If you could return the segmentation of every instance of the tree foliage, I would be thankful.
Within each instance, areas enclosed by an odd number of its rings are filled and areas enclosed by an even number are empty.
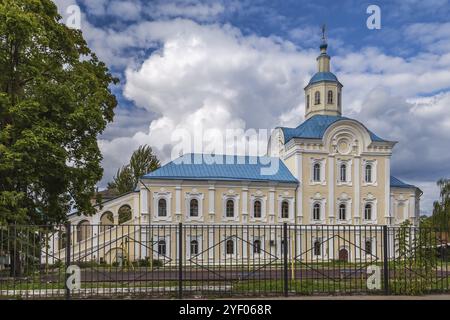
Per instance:
[[[126,193],[135,189],[133,174],[129,165],[125,165],[118,169],[116,174],[113,179],[113,182],[108,183],[108,189],[113,190],[114,190],[115,193],[120,194]]]
[[[158,160],[151,147],[147,145],[143,145],[133,152],[129,163],[121,168],[119,168],[112,182],[108,183],[108,189],[115,190],[119,195],[134,190],[142,176],[159,168],[160,166],[160,161]]]
[[[436,182],[440,190],[440,199],[434,202],[433,209],[433,213],[431,218],[431,222],[434,227],[438,228],[442,231],[448,233],[450,229],[450,179],[440,179]]]
[[[436,234],[434,229],[425,221],[418,227],[412,226],[408,219],[395,231],[395,243],[396,247],[395,262],[395,278],[391,287],[394,292],[412,294],[422,294],[432,289],[433,281],[436,276],[436,270],[438,262],[437,247],[438,243]]]
[[[95,185],[102,176],[100,162],[102,158],[97,142],[97,137],[112,119],[117,102],[109,87],[117,82],[105,66],[88,47],[79,30],[71,29],[62,23],[55,4],[50,0],[1,0],[0,5],[0,223],[19,223],[44,224],[65,221],[68,210],[73,209],[89,216],[95,212],[90,201],[95,192]]]

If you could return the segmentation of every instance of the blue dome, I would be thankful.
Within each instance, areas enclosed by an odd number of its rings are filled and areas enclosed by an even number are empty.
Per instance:
[[[308,85],[322,81],[326,81],[339,82],[337,78],[333,73],[329,72],[317,72],[317,73],[313,75],[308,84]]]

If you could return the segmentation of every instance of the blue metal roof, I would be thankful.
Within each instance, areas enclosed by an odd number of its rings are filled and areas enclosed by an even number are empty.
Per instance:
[[[316,72],[310,80],[308,84],[308,85],[316,83],[322,81],[326,81],[339,82],[336,76],[331,72]]]
[[[407,184],[397,178],[393,176],[390,176],[390,185],[391,187],[402,188],[417,188],[416,186],[409,184]]]
[[[156,170],[143,176],[142,179],[158,179],[203,180],[232,180],[267,181],[293,183],[298,183],[298,181],[279,158],[271,157],[262,157],[219,155],[187,154],[170,162]],[[273,168],[277,170],[269,170]]]
[[[293,138],[320,139],[322,139],[325,132],[329,126],[338,121],[343,120],[351,120],[359,122],[356,120],[345,117],[339,116],[319,115],[315,115],[310,118],[295,128],[290,128],[282,127],[280,128],[283,132],[286,143]],[[368,131],[372,141],[384,142],[387,141],[379,137],[369,130]]]

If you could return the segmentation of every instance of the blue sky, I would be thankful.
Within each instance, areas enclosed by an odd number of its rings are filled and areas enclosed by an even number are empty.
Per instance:
[[[67,7],[76,3],[82,11],[81,29],[90,46],[122,82],[112,89],[120,101],[115,120],[98,140],[104,156],[105,175],[99,186],[103,188],[120,166],[126,163],[132,151],[144,143],[151,144],[163,161],[169,159],[173,144],[169,133],[182,127],[189,131],[198,126],[220,130],[227,128],[273,128],[280,125],[296,126],[303,121],[304,107],[303,87],[315,71],[315,58],[318,53],[321,24],[327,24],[329,53],[332,57],[332,70],[344,85],[343,98],[344,115],[360,120],[379,136],[399,142],[392,158],[392,173],[405,181],[418,185],[424,192],[422,206],[423,212],[429,212],[438,194],[435,182],[438,178],[449,177],[450,165],[450,7],[449,0],[343,1],[212,1],[54,0],[65,20]],[[381,8],[381,30],[368,30],[366,8],[373,3]]]

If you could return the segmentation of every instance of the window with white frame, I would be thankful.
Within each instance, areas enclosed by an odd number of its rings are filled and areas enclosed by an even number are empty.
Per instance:
[[[170,236],[166,235],[154,235],[153,238],[153,255],[155,259],[169,259],[170,255],[171,255],[170,250]]]
[[[185,204],[187,219],[189,221],[197,220],[201,220],[203,216],[203,202],[204,196],[202,193],[192,192],[186,192],[185,195]]]
[[[260,200],[255,200],[253,204],[253,217],[256,218],[261,218],[262,216],[262,205]]]
[[[314,185],[316,184],[320,184],[325,185],[325,171],[326,159],[322,158],[323,159],[317,159],[311,158],[310,161],[311,164],[310,169],[310,183]]]
[[[161,217],[166,217],[167,215],[167,203],[166,199],[162,198],[158,200],[158,216]]]
[[[230,199],[229,198],[226,202],[226,217],[229,218],[233,217],[235,216],[234,209],[234,200]]]
[[[316,182],[320,182],[321,180],[321,167],[320,163],[316,162],[313,166],[313,181]]]
[[[198,217],[199,213],[199,211],[198,213],[199,207],[198,200],[196,199],[192,199],[191,198],[190,203],[189,213],[191,217]]]
[[[349,223],[351,219],[351,208],[352,200],[347,193],[343,192],[338,196],[335,209],[336,211],[335,215],[338,223]]]
[[[347,165],[344,163],[343,162],[340,166],[340,182],[347,182]]]
[[[371,165],[370,163],[365,165],[365,182],[370,183],[372,183],[372,173],[373,175],[372,168],[372,163]]]
[[[351,185],[352,176],[352,172],[351,168],[352,164],[352,160],[347,160],[337,159],[337,175],[336,173],[337,179],[337,184],[340,185],[344,184],[345,185]]]
[[[261,240],[257,239],[253,241],[253,254],[260,254],[261,252]]]
[[[225,251],[227,255],[234,255],[235,253],[235,243],[233,239],[227,239],[225,243]]]
[[[314,95],[315,99],[314,101],[316,102],[313,104],[317,105],[320,104],[320,92],[318,91],[316,91]]]
[[[287,200],[283,200],[281,204],[281,218],[285,219],[289,218],[289,202]]]
[[[330,90],[328,91],[327,102],[329,104],[333,104],[333,94],[332,90]]]
[[[362,166],[363,174],[363,185],[372,185],[376,186],[377,184],[377,160],[363,160],[363,168]]]
[[[347,205],[345,203],[341,203],[339,206],[339,220],[345,221],[346,219],[347,221]]]
[[[186,235],[186,252],[187,256],[192,257],[196,256],[194,257],[197,259],[202,259],[201,252],[202,254],[202,236],[197,234],[197,232],[195,228],[190,230],[190,234]]]
[[[190,246],[190,254],[193,255],[197,255],[199,252],[199,244],[197,239],[193,239],[192,241],[191,239]]]
[[[223,212],[222,216],[224,221],[238,221],[239,217],[239,211],[238,213],[239,203],[239,194],[235,194],[233,190],[229,190],[226,194],[223,194],[222,201],[222,212]]]
[[[313,220],[318,221],[322,220],[321,219],[321,204],[317,202],[313,204]]]
[[[371,203],[367,203],[365,206],[364,211],[364,219],[367,220],[372,220],[373,216],[373,207]]]
[[[169,221],[171,218],[171,193],[163,190],[160,191],[162,192],[154,192],[153,195],[153,216],[155,221]]]
[[[253,193],[250,197],[250,220],[253,221],[257,221],[261,220],[265,217],[266,213],[266,196],[261,195],[261,193],[260,193],[253,195]]]
[[[316,256],[321,256],[322,254],[322,244],[321,239],[318,238],[313,241],[313,255]]]
[[[164,239],[160,239],[159,241],[158,239],[158,246],[157,244],[158,251],[157,249],[158,255],[162,255],[165,256],[167,252],[167,250],[166,241]]]

